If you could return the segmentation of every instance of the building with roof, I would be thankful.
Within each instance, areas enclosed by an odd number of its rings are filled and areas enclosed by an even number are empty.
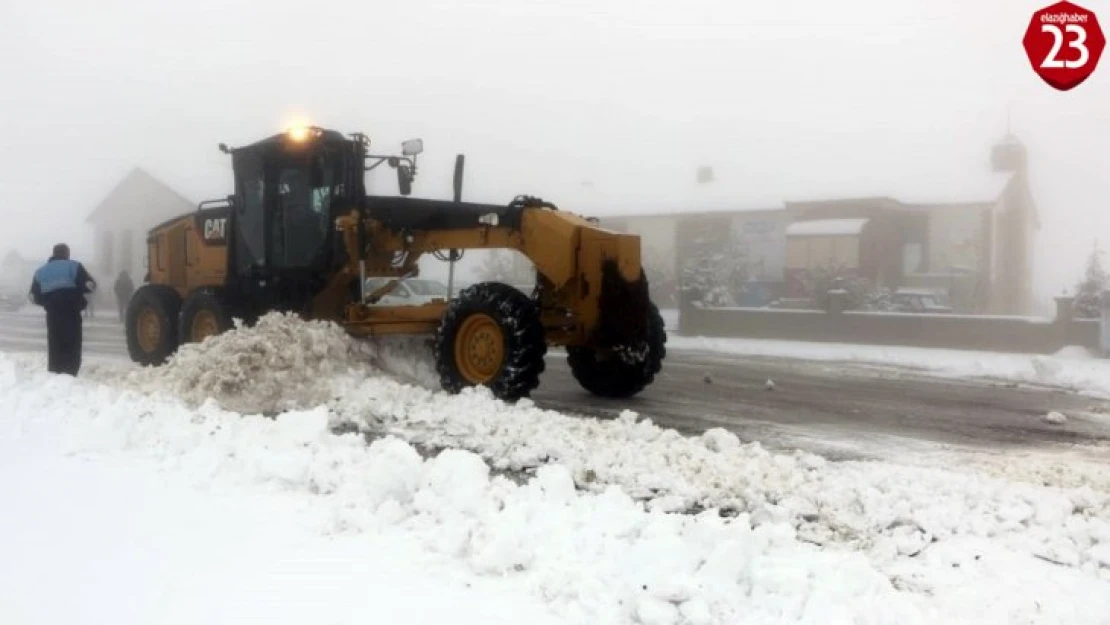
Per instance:
[[[127,271],[136,285],[141,282],[146,272],[146,234],[149,229],[173,217],[196,209],[196,203],[186,198],[166,184],[141,168],[135,168],[123,178],[87,217],[86,222],[92,227],[94,236],[94,256],[90,264],[90,271],[103,283],[111,284],[120,271]]]
[[[0,261],[0,292],[25,293],[29,290],[34,272],[45,261],[45,257],[37,261],[25,258],[15,250],[9,250]]]
[[[821,269],[835,269],[840,275],[864,277],[872,284],[887,288],[914,287],[944,291],[959,312],[1025,315],[1032,306],[1032,241],[1040,220],[1028,185],[1026,148],[1016,138],[1009,136],[993,147],[989,171],[968,173],[959,181],[931,181],[926,175],[913,186],[932,190],[920,195],[877,194],[834,198],[787,199],[757,207],[744,207],[738,199],[732,208],[717,194],[702,207],[695,196],[669,212],[662,210],[600,217],[603,225],[641,235],[647,265],[653,284],[665,274],[680,277],[689,259],[705,252],[706,245],[719,245],[721,233],[730,232],[733,247],[720,253],[735,255],[747,293],[759,292],[745,303],[759,306],[769,299],[805,297],[810,276]]]

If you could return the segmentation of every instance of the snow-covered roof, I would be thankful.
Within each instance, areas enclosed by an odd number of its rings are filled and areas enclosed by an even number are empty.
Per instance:
[[[707,184],[699,184],[692,180],[675,180],[646,174],[641,178],[608,180],[608,185],[570,188],[560,191],[555,201],[562,208],[578,213],[607,218],[726,213],[772,212],[809,204],[819,209],[827,204],[860,202],[880,208],[908,208],[927,209],[933,206],[990,204],[998,201],[1013,177],[1013,173],[948,168],[944,170],[905,167],[901,172],[878,179],[863,175],[837,178],[812,176],[796,180],[787,178],[772,180],[755,179],[717,180]]]
[[[197,204],[183,196],[167,184],[141,168],[136,167],[109,192],[86,218],[86,222],[94,224],[138,222],[137,228],[144,228],[165,219],[195,210]]]
[[[786,236],[835,236],[858,235],[870,220],[865,218],[856,219],[839,219],[817,220],[795,222],[789,225],[786,230]]]
[[[605,218],[643,217],[716,213],[731,213],[781,211],[784,207],[781,194],[736,182],[716,181],[705,184],[682,180],[646,176],[642,179],[626,178],[609,180],[605,186],[562,189],[554,201],[559,207],[572,212]]]
[[[989,172],[985,173],[977,173],[956,179],[948,178],[941,180],[925,176],[911,193],[903,193],[897,197],[902,203],[921,206],[953,204],[987,204],[997,202],[1014,176],[1014,172]]]

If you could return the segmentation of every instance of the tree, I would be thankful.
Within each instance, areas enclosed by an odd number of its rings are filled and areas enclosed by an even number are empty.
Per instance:
[[[1074,306],[1074,317],[1079,318],[1101,318],[1101,300],[1102,292],[1110,287],[1110,281],[1105,270],[1102,265],[1101,258],[1102,253],[1096,242],[1088,260],[1085,276],[1077,285]]]
[[[869,289],[868,281],[853,275],[851,271],[842,263],[830,260],[824,265],[810,268],[804,275],[804,282],[807,295],[812,298],[819,309],[830,310],[833,306],[833,295],[837,293],[840,297],[839,303],[843,310],[855,310],[862,307]]]
[[[877,287],[867,292],[863,306],[864,310],[883,312],[889,312],[896,310],[896,303],[894,299],[894,294],[889,288],[881,287]]]
[[[748,262],[742,245],[730,227],[721,228],[717,223],[707,223],[698,229],[691,238],[682,265],[680,291],[685,300],[715,307],[734,306],[736,302],[736,295],[742,287],[748,276]]]
[[[805,273],[803,277],[804,285],[807,295],[812,298],[819,309],[829,311],[833,306],[833,293],[840,296],[840,304],[843,310],[858,310],[888,312],[895,309],[894,297],[891,289],[875,286],[869,279],[857,275],[842,263],[831,261],[823,266],[814,267]]]

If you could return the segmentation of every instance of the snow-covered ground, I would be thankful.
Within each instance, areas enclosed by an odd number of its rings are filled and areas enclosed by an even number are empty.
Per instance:
[[[109,444],[94,450],[62,443],[75,430],[57,431],[58,424],[42,420],[13,436],[10,422],[5,424],[0,492],[4,493],[4,514],[0,516],[0,543],[6,565],[0,568],[0,622],[11,625],[88,623],[147,624],[245,623],[519,623],[519,617],[540,624],[558,624],[545,605],[518,582],[477,577],[450,558],[435,558],[420,542],[419,536],[395,532],[341,532],[332,526],[333,509],[294,489],[272,484],[262,477],[248,487],[194,469],[204,449],[193,450],[193,470],[168,469],[166,457],[126,452]]]
[[[479,390],[452,397],[402,380],[427,376],[398,349],[357,345],[329,324],[301,324],[274,315],[254,330],[230,333],[187,348],[166,368],[142,370],[112,362],[92,363],[80,379],[46,375],[38,358],[0,354],[0,548],[8,565],[0,576],[0,622],[222,623],[257,617],[268,622],[507,622],[510,618],[540,623],[1110,623],[1110,476],[1099,467],[1075,474],[1068,487],[1048,487],[983,473],[870,462],[833,463],[809,454],[775,454],[718,429],[690,439],[629,414],[612,421],[573,418],[523,403],[504,405]],[[284,411],[272,419],[255,413]]]
[[[699,350],[724,354],[775,357],[814,361],[863,363],[910,370],[940,377],[957,378],[974,378],[1066,388],[1095,397],[1110,398],[1110,359],[1097,358],[1081,346],[1068,347],[1053,355],[1019,354],[909,347],[733,338],[684,337],[671,334],[668,338],[668,349]]]

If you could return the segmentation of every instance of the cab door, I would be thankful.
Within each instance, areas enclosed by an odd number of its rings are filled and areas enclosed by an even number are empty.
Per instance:
[[[266,237],[267,224],[266,211],[266,178],[263,160],[261,156],[251,151],[235,152],[233,163],[235,174],[236,200],[234,211],[234,240],[230,246],[233,251],[235,273],[241,277],[267,268]]]

